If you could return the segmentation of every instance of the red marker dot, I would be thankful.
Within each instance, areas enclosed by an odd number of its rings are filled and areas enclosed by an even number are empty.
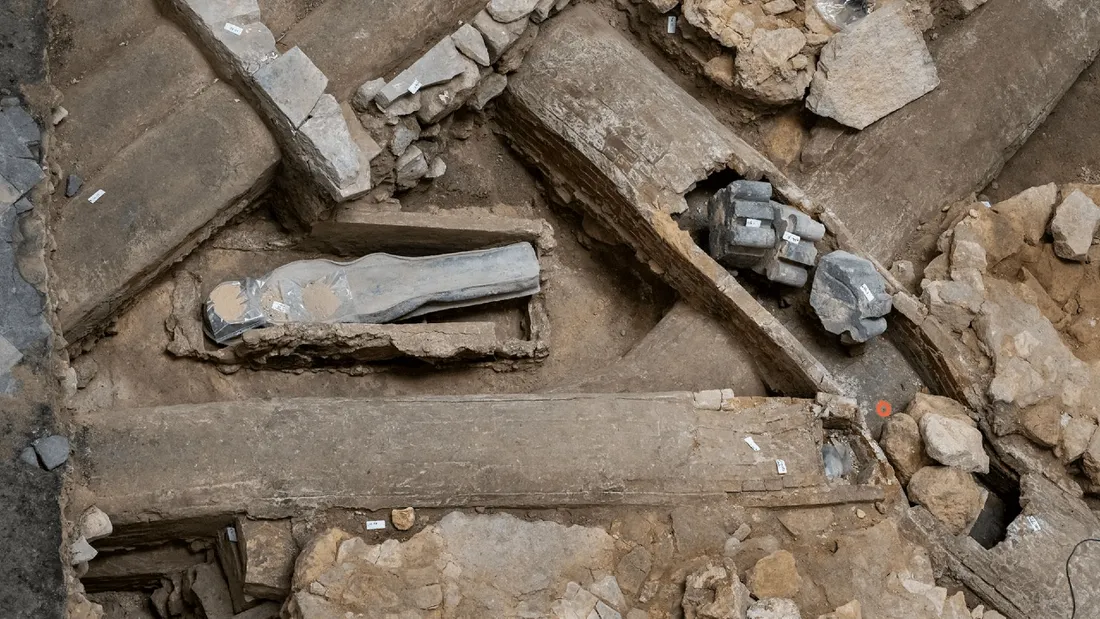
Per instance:
[[[881,417],[889,417],[892,413],[892,407],[888,401],[884,400],[879,400],[876,406],[876,410],[877,414]]]

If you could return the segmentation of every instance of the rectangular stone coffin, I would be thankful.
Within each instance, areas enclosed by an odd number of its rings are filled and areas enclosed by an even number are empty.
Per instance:
[[[400,359],[413,359],[434,364],[461,362],[495,362],[500,369],[514,368],[514,361],[542,361],[549,353],[549,320],[546,312],[544,293],[533,295],[522,307],[523,338],[500,336],[493,321],[436,322],[401,324],[304,324],[280,325],[251,330],[225,348],[215,348],[206,341],[194,310],[202,304],[204,297],[198,281],[186,272],[175,278],[171,353],[232,365],[244,364],[255,369],[288,369],[385,362]],[[314,224],[310,235],[303,243],[302,248],[344,257],[386,252],[412,256],[494,247],[519,242],[533,243],[540,258],[553,250],[555,243],[551,226],[543,220],[491,215],[482,209],[453,209],[440,213],[378,213],[369,205],[353,203],[341,208],[334,219]]]
[[[788,203],[800,204],[803,196],[771,163],[732,133],[592,11],[578,6],[545,24],[520,70],[511,77],[500,119],[515,147],[602,222],[649,259],[649,265],[690,301],[715,315],[759,354],[765,381],[773,388],[790,395],[810,395],[817,391],[839,392],[827,370],[721,266],[696,245],[687,231],[680,230],[671,215],[686,210],[684,194],[711,174],[732,167],[741,177],[756,180],[766,177]]]
[[[822,428],[810,400],[723,397],[718,391],[647,394],[460,396],[417,398],[252,400],[131,410],[102,410],[88,418],[82,455],[89,472],[88,486],[116,526],[161,519],[214,516],[245,511],[256,517],[279,517],[318,507],[377,509],[404,506],[430,507],[625,504],[677,505],[694,499],[721,498],[744,489],[793,489],[826,485],[820,451]],[[752,435],[762,451],[752,451],[743,439]],[[776,458],[785,460],[787,474],[777,472]]]

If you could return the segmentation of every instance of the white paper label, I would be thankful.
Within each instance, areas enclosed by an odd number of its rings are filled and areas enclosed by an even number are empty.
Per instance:
[[[271,306],[273,310],[278,311],[284,313],[289,313],[290,306],[284,303],[278,301],[274,301]]]
[[[415,94],[421,89],[422,85],[418,79],[414,79],[414,81],[410,85],[408,89],[408,93]]]
[[[367,520],[366,523],[366,530],[380,530],[386,528],[386,520]]]
[[[667,19],[667,33],[672,34],[676,33],[677,20],[677,16],[669,16]]]
[[[862,284],[859,288],[869,303],[875,301],[875,295],[872,293],[867,284]]]
[[[749,228],[761,228],[761,220],[751,218],[747,218],[746,221],[745,226]]]
[[[238,541],[237,534],[235,527],[229,525],[226,530],[227,537],[229,541],[235,543]]]
[[[89,203],[94,203],[100,199],[105,194],[104,190],[100,189],[93,193],[88,199]]]
[[[787,474],[787,467],[785,461],[781,459],[777,459],[776,464],[777,470],[779,474]]]
[[[982,204],[987,208],[991,208],[992,206],[990,202],[986,201],[981,201],[981,205]]]
[[[760,447],[758,445],[751,436],[749,437],[745,437],[744,440],[749,446],[753,451],[760,451]]]
[[[1038,532],[1041,530],[1040,521],[1034,516],[1027,516],[1026,519],[1030,527],[1033,531]]]
[[[243,32],[244,29],[242,27],[235,25],[231,23],[227,23],[223,26],[225,30],[235,35],[240,36]]]
[[[801,241],[801,237],[795,234],[788,232],[783,232],[782,239],[792,244],[797,244]]]

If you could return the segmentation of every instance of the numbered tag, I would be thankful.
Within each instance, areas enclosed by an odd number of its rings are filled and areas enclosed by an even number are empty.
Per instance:
[[[751,436],[749,437],[745,437],[744,440],[753,451],[760,451],[760,447],[758,445]]]
[[[87,200],[91,203],[95,203],[105,194],[105,190],[100,189],[93,193]]]
[[[776,459],[776,465],[778,473],[782,475],[787,473],[787,467],[785,461],[781,459]]]
[[[386,528],[386,520],[367,520],[366,523],[366,530],[381,530]]]
[[[289,313],[290,306],[284,303],[278,301],[274,301],[271,305],[272,309],[285,314]]]
[[[235,35],[239,36],[243,33],[244,29],[241,27],[231,23],[227,23],[223,26],[225,30]]]
[[[1026,520],[1033,531],[1037,532],[1041,531],[1041,527],[1040,522],[1038,518],[1034,516],[1027,516]]]
[[[414,79],[414,80],[410,85],[407,91],[411,94],[415,94],[422,88],[422,84],[418,79]]]
[[[801,241],[801,237],[795,234],[788,232],[783,232],[782,239],[792,244],[797,244]]]
[[[867,284],[862,284],[859,288],[869,303],[875,300],[875,295],[872,293]]]
[[[751,218],[747,218],[745,224],[746,227],[751,228],[761,228],[761,220]]]
[[[677,16],[669,16],[667,19],[667,34],[673,34],[676,32],[677,22]]]
[[[228,526],[226,530],[227,537],[229,541],[235,543],[238,541],[237,532],[234,526]]]

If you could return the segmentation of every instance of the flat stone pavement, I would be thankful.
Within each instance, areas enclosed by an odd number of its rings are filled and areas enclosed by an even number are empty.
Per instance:
[[[1100,50],[1100,4],[1093,0],[997,0],[987,3],[929,44],[942,83],[935,90],[862,131],[842,136],[823,164],[807,173],[792,172],[792,177],[816,203],[832,209],[847,226],[860,246],[888,266],[920,222],[939,215],[940,208],[984,187],[1038,126]]]
[[[239,401],[130,410],[104,410],[88,415],[76,450],[88,473],[88,488],[117,525],[248,512],[257,517],[277,517],[320,507],[375,509],[414,505],[418,507],[500,506],[505,507],[618,504],[677,505],[695,500],[824,486],[825,480],[819,448],[823,433],[811,400],[747,398],[725,399],[717,391],[694,393],[473,396],[376,399],[300,399]],[[754,451],[743,439],[752,435],[761,451]],[[784,460],[786,472],[781,475],[776,459]]]

